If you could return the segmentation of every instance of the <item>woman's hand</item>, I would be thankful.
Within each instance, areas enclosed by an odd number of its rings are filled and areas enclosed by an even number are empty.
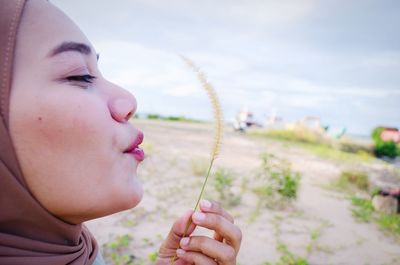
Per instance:
[[[193,211],[189,211],[175,222],[168,236],[161,246],[159,253],[159,257],[156,264],[159,265],[167,265],[171,264],[172,256],[177,255],[174,265],[184,265],[193,264],[206,265],[210,264],[231,265],[235,265],[238,252],[240,247],[242,236],[241,230],[237,226],[233,224],[233,218],[222,208],[216,203],[203,200],[200,204],[200,212],[193,213]],[[194,230],[197,225],[214,231],[214,238],[203,236],[189,236]],[[193,222],[190,226],[186,236],[182,239],[185,228],[187,222],[191,217]]]

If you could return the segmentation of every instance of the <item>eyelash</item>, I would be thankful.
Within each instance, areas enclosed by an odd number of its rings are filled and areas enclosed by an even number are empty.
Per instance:
[[[75,82],[80,82],[89,84],[93,83],[93,80],[97,77],[90,75],[86,74],[88,75],[82,75],[70,76],[66,78],[68,81]]]

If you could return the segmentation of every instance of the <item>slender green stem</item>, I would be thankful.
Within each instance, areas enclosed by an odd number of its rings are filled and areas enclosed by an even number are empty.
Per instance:
[[[214,160],[214,158],[212,158],[212,160],[210,162],[210,166],[209,166],[205,180],[203,183],[202,188],[197,200],[196,204],[194,208],[194,211],[198,210],[197,209],[203,194],[206,186],[206,184],[208,180],[210,173]]]
[[[215,157],[213,157],[210,162],[210,163],[205,180],[204,181],[199,195],[195,206],[193,211],[195,212],[197,209],[203,194],[209,177],[210,173]],[[185,237],[191,224],[192,224],[192,220],[190,217],[188,221],[186,224],[184,232],[182,237]],[[170,265],[173,265],[177,257],[175,253],[171,260],[171,261]]]

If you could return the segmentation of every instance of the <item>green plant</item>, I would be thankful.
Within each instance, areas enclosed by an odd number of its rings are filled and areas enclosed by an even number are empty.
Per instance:
[[[363,153],[371,155],[373,152],[373,146],[371,146],[371,144],[359,141],[354,140],[349,138],[344,138],[336,142],[336,148],[347,153],[359,154],[363,154]]]
[[[346,182],[354,185],[358,188],[362,190],[368,190],[369,186],[369,181],[367,173],[363,171],[359,171],[355,170],[356,171],[342,171],[340,178],[342,182]]]
[[[281,256],[279,260],[274,264],[277,265],[309,265],[308,261],[304,258],[300,257],[289,251],[286,245],[281,242],[278,242],[277,249],[281,254]],[[267,262],[266,262],[261,265],[273,265],[273,263]]]
[[[150,238],[146,237],[142,238],[143,241],[146,245],[153,246],[154,244]]]
[[[252,189],[264,203],[268,207],[273,207],[280,206],[282,203],[294,201],[297,197],[300,180],[300,173],[292,171],[290,164],[287,161],[277,160],[270,154],[264,154],[260,157],[262,161],[260,171],[257,177],[262,182],[257,186]]]
[[[239,204],[241,199],[240,195],[237,195],[232,192],[232,188],[234,179],[233,175],[228,171],[226,169],[220,168],[215,172],[214,183],[214,187],[216,191],[217,191],[219,195],[219,199],[224,206],[235,206]]]
[[[297,256],[288,250],[287,246],[281,243],[277,245],[277,250],[282,253],[282,255],[277,263],[277,265],[308,265],[308,263],[306,259]]]
[[[322,228],[320,227],[311,231],[310,232],[310,243],[306,246],[306,250],[309,255],[312,251],[313,251],[316,246],[316,241],[320,238],[321,234],[321,232]]]
[[[397,156],[398,156],[399,151],[397,150],[397,146],[393,141],[385,142],[381,141],[383,142],[376,142],[375,145],[374,150],[374,154],[378,157],[385,157],[394,158]]]
[[[369,162],[373,161],[374,157],[370,154],[366,152],[361,151],[356,153],[351,153],[336,149],[329,146],[323,145],[317,145],[303,144],[299,146],[309,151],[314,154],[323,158],[329,158],[327,159],[337,160],[345,162]]]
[[[228,190],[232,187],[233,179],[233,178],[226,170],[222,169],[218,169],[215,174],[215,179],[214,177],[215,182],[214,186],[216,190],[220,195],[221,200],[222,199],[225,199],[227,195],[226,196],[227,190]]]
[[[320,132],[313,130],[307,128],[303,126],[297,126],[290,129],[266,129],[268,130],[263,129],[255,130],[251,132],[252,135],[261,136],[292,142],[296,142],[312,144],[317,144],[330,145],[329,140]]]
[[[377,222],[384,231],[387,231],[391,233],[391,234],[395,234],[400,236],[400,215],[398,214],[385,214],[381,213],[377,218]]]
[[[373,160],[374,156],[372,155],[373,149],[369,144],[361,143],[347,138],[338,140],[327,138],[327,136],[321,132],[312,130],[299,126],[289,129],[274,130],[268,129],[256,129],[249,131],[249,134],[253,136],[265,137],[275,139],[286,142],[286,144],[295,145],[305,149],[319,156],[331,159],[344,161],[365,162],[369,162]]]
[[[395,142],[391,141],[384,141],[381,137],[381,135],[384,129],[383,127],[378,127],[373,130],[373,131],[371,135],[374,142],[374,154],[378,157],[387,157],[394,158],[400,154],[400,149],[399,151],[398,147]]]
[[[382,230],[396,236],[400,236],[400,214],[387,214],[373,211],[374,209],[370,200],[356,197],[352,197],[352,202],[353,206],[355,206],[352,210],[353,215],[357,220],[365,222],[371,222],[371,221],[375,222],[379,225]]]
[[[336,179],[330,182],[330,184],[326,187],[333,189],[337,191],[344,192],[352,194],[353,193],[357,190],[368,191],[369,189],[369,181],[367,173],[363,171],[357,170],[345,170],[341,172],[340,176]]]
[[[128,247],[130,243],[133,239],[130,235],[126,234],[125,235],[121,235],[117,236],[114,240],[107,244],[108,247],[112,249],[117,249],[121,248]]]
[[[297,193],[299,180],[300,178],[299,173],[295,173],[294,176],[290,170],[285,170],[283,175],[283,179],[279,179],[280,188],[279,186],[278,191],[284,198],[291,199],[296,199],[297,197]]]
[[[130,235],[126,234],[124,235],[120,235],[110,242],[103,247],[103,251],[106,259],[111,259],[112,263],[116,265],[131,265],[135,264],[133,262],[135,258],[133,255],[128,254],[129,252],[129,246],[131,242],[133,239]]]
[[[148,114],[147,116],[147,120],[148,119],[156,120],[161,119],[161,116],[157,114]]]
[[[352,205],[357,207],[352,209],[352,213],[355,218],[360,221],[368,222],[371,221],[373,214],[374,210],[372,204],[370,200],[366,199],[359,198],[354,196],[351,200],[352,200]]]
[[[158,256],[158,252],[156,251],[154,252],[149,253],[148,257],[150,261],[150,262],[154,263],[156,261]]]
[[[158,120],[171,121],[184,122],[201,123],[202,121],[185,117],[186,116],[164,116],[157,114],[147,114],[146,117],[147,119],[152,120]]]

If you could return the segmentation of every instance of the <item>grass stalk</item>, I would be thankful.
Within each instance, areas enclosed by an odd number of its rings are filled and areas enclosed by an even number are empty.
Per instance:
[[[211,103],[213,110],[215,122],[215,134],[213,147],[212,149],[210,163],[199,195],[195,204],[194,211],[198,209],[199,204],[205,189],[214,161],[218,154],[221,142],[222,130],[222,113],[219,101],[216,93],[212,85],[208,81],[205,74],[189,59],[181,55],[181,58],[192,70],[196,72],[199,81],[204,89],[207,93]],[[191,217],[186,224],[185,229],[183,235],[185,237],[192,222]],[[170,265],[174,264],[177,257],[176,252],[171,260]]]

